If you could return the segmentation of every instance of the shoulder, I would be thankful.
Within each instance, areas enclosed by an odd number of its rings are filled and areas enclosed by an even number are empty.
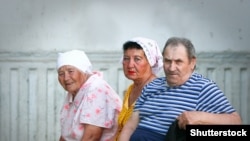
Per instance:
[[[145,86],[164,86],[162,85],[166,86],[166,78],[164,77],[160,77],[156,78],[152,81]]]
[[[200,81],[207,82],[211,81],[211,80],[201,74],[195,72],[191,75],[190,80],[196,81]]]
[[[201,86],[214,84],[216,83],[212,80],[208,78],[203,76],[202,74],[194,73],[193,73],[189,79],[186,83],[186,84],[190,84],[199,86],[200,85]]]
[[[165,89],[166,87],[166,78],[164,77],[159,77],[155,79],[149,83],[144,87],[144,90],[153,90],[157,91],[158,90]]]
[[[187,81],[183,87],[187,87],[190,91],[191,90],[195,92],[198,92],[207,93],[211,95],[211,90],[213,90],[213,92],[217,92],[217,93],[221,91],[219,87],[215,82],[215,81],[212,80],[203,76],[203,75],[197,73],[193,73],[189,80]]]
[[[166,84],[166,77],[159,77],[157,78],[150,82],[153,84]]]
[[[84,82],[86,83],[85,85],[84,83],[85,87],[82,87],[94,91],[105,91],[112,92],[116,93],[113,88],[112,88],[108,82],[101,77],[95,74],[91,75],[87,81],[88,82]]]
[[[109,85],[107,81],[102,78],[102,77],[97,74],[92,74],[89,78],[87,82],[88,83],[89,83],[93,86],[97,86],[95,85],[99,86],[97,87],[105,85]]]

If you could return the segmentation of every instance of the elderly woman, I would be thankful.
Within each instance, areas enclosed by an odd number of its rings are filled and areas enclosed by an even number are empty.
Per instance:
[[[61,134],[60,141],[110,141],[116,132],[118,127],[117,122],[118,115],[120,111],[121,107],[121,100],[117,94],[110,86],[106,81],[102,79],[100,73],[94,72],[92,70],[92,66],[88,58],[84,52],[79,50],[74,50],[63,53],[59,53],[57,63],[58,79],[62,87],[68,92],[61,110],[60,123],[61,121]]]
[[[157,44],[154,40],[142,37],[137,37],[130,40],[129,40],[123,44],[123,55],[122,59],[123,69],[125,76],[129,79],[133,81],[133,82],[128,88],[126,91],[123,101],[123,107],[118,119],[119,129],[117,134],[116,135],[116,141],[119,137],[119,135],[123,127],[124,126],[131,115],[133,111],[134,105],[136,100],[141,94],[141,92],[144,86],[155,79],[157,74],[162,68],[163,63],[162,59],[162,55],[159,48]]]

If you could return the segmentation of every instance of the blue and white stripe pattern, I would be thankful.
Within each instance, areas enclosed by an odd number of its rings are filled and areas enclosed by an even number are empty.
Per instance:
[[[138,127],[145,128],[150,131],[156,132],[162,134],[166,134],[170,126],[183,111],[201,111],[213,113],[230,113],[235,112],[235,110],[230,103],[224,94],[219,88],[216,83],[208,79],[197,73],[193,73],[189,80],[181,86],[175,87],[171,87],[167,86],[165,77],[158,78],[153,81],[144,87],[141,95],[136,102],[134,110],[139,111],[140,115],[140,122]]]

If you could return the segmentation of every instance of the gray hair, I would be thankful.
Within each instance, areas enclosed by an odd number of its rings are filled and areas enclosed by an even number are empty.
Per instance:
[[[162,54],[164,54],[165,49],[170,45],[172,46],[176,46],[179,44],[185,45],[184,46],[186,49],[189,60],[194,59],[192,58],[196,58],[195,48],[194,47],[192,43],[189,39],[185,38],[177,37],[172,37],[168,39],[164,47]]]

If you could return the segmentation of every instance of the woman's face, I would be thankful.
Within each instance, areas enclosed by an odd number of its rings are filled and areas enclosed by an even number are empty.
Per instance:
[[[60,67],[58,71],[58,79],[61,85],[65,90],[74,95],[77,94],[77,93],[84,82],[85,81],[85,77],[86,75],[78,69],[72,66],[68,65],[63,65],[65,66]]]
[[[123,69],[125,76],[129,79],[134,81],[135,80],[145,77],[149,76],[144,74],[152,73],[150,65],[143,50],[141,49],[131,48],[133,49],[128,49],[124,51],[123,60]]]

